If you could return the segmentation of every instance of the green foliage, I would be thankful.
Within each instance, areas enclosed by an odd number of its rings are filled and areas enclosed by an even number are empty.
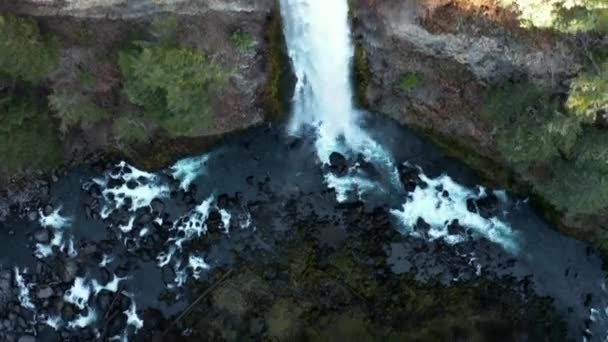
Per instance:
[[[356,98],[358,105],[364,107],[368,105],[366,92],[372,77],[366,52],[363,47],[358,43],[355,48],[354,55],[354,72],[356,87],[355,86],[356,94]]]
[[[149,133],[147,129],[140,119],[130,113],[119,117],[113,121],[113,131],[114,135],[119,142],[129,145],[145,143],[149,141]]]
[[[548,28],[568,33],[594,30],[600,32],[608,32],[608,3],[604,0],[501,0],[502,6],[511,6],[518,11],[521,24],[524,27]]]
[[[41,36],[38,27],[34,21],[8,15],[10,16],[0,16],[0,74],[3,74],[13,79],[17,79],[29,82],[36,82],[46,78],[49,73],[55,68],[58,62],[58,52],[56,40],[50,38]]]
[[[0,153],[2,160],[0,167],[0,172],[13,173],[27,168],[38,169],[48,169],[57,165],[60,158],[60,143],[48,117],[37,104],[36,98],[28,94],[18,98],[14,97],[0,105]]]
[[[419,77],[418,74],[409,72],[408,73],[402,74],[399,79],[399,88],[404,92],[406,92],[413,89],[417,85],[419,81]]]
[[[151,47],[138,50],[127,50],[120,53],[119,62],[125,81],[125,93],[131,102],[145,108],[147,114],[161,126],[173,134],[180,135],[193,134],[209,126],[209,94],[212,88],[221,85],[226,79],[226,72],[218,65],[210,61],[202,55],[191,50],[165,47]]]
[[[49,96],[49,104],[52,110],[56,112],[61,121],[60,129],[64,134],[67,133],[70,128],[79,127],[86,129],[90,128],[96,123],[109,117],[108,113],[99,107],[88,97],[79,93],[68,94],[64,93],[57,93]]]
[[[606,172],[601,171],[586,167],[580,167],[571,162],[563,160],[556,160],[552,163],[553,169],[553,177],[546,180],[537,179],[535,182],[535,188],[549,201],[558,208],[572,214],[586,214],[595,213],[600,210],[608,207],[608,178]]]
[[[528,83],[519,83],[508,86],[492,93],[483,112],[484,116],[493,121],[497,127],[497,145],[504,157],[513,164],[530,164],[544,161],[560,155],[569,155],[581,130],[580,123],[575,117],[559,112],[559,104],[551,102],[549,98],[532,84]]]
[[[597,115],[601,112],[608,113],[608,60],[600,65],[597,73],[581,73],[572,84],[567,103],[568,109],[585,121],[590,122],[595,121]]]
[[[231,38],[232,43],[241,51],[250,51],[254,48],[256,43],[251,34],[250,33],[238,30],[232,33]]]
[[[587,169],[596,170],[600,172],[608,172],[608,133],[597,129],[588,129],[581,137],[577,143],[574,154],[576,167],[583,169]]]

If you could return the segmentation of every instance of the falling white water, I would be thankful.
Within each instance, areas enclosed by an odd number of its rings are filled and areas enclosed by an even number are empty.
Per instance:
[[[331,152],[338,152],[350,158],[360,154],[369,162],[375,162],[394,184],[399,185],[398,177],[390,154],[360,128],[357,122],[357,112],[353,107],[353,95],[350,79],[351,62],[354,50],[351,40],[348,18],[348,0],[281,0],[281,8],[287,45],[297,79],[293,103],[293,113],[289,128],[291,134],[300,135],[306,127],[314,129],[317,135],[316,144],[317,154],[321,162],[328,163]],[[329,187],[336,189],[340,201],[347,199],[345,193],[355,192],[360,196],[373,189],[382,190],[382,185],[376,182],[364,179],[353,169],[347,177],[339,179],[330,174],[326,175],[325,180]]]
[[[294,98],[293,118],[290,127],[291,133],[298,134],[305,125],[313,125],[319,129],[319,134],[327,138],[333,138],[350,135],[348,131],[353,127],[353,118],[352,93],[349,78],[351,61],[353,53],[348,22],[348,5],[346,0],[281,0],[281,8],[284,21],[284,29],[289,52],[297,79]]]

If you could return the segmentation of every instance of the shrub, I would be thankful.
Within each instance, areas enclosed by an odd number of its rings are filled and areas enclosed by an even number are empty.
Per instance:
[[[145,143],[149,141],[149,133],[147,129],[140,119],[135,116],[137,115],[127,114],[119,117],[113,121],[113,134],[120,143],[129,145]]]
[[[602,32],[607,32],[608,26],[608,4],[603,0],[578,0],[574,1],[568,0],[501,0],[502,6],[512,6],[518,11],[521,24],[524,27],[548,28],[569,33],[584,31],[596,30]]]
[[[231,38],[232,43],[241,51],[250,51],[254,48],[256,43],[251,34],[247,32],[241,31],[240,30],[232,33]]]
[[[545,198],[558,208],[566,211],[571,214],[589,214],[608,207],[608,178],[606,172],[584,167],[579,167],[571,162],[563,160],[556,160],[552,163],[554,176],[547,180],[536,180],[535,187],[540,193]]]
[[[46,78],[49,73],[55,68],[58,62],[58,52],[56,40],[48,37],[41,36],[38,27],[34,21],[13,16],[0,16],[0,73],[15,80],[17,79],[29,82],[36,82]]]
[[[503,156],[513,164],[530,164],[547,160],[560,155],[569,155],[581,130],[580,122],[571,115],[561,113],[559,109],[559,103],[552,102],[547,95],[530,83],[520,83],[507,86],[490,94],[488,101],[482,113],[497,126],[497,145]]]
[[[581,169],[586,169],[595,170],[603,172],[608,172],[608,132],[603,131],[596,129],[588,129],[581,137],[577,143],[574,154],[575,158],[574,160],[577,167]]]
[[[0,107],[0,156],[2,156],[2,163],[0,163],[0,172],[13,173],[26,168],[43,169],[49,169],[57,165],[61,155],[60,143],[48,117],[36,103],[36,99],[29,95],[25,95],[20,98],[13,98],[3,103]]]
[[[417,84],[419,80],[419,76],[415,73],[409,73],[409,72],[400,76],[399,83],[399,87],[402,91],[406,92],[414,88]]]
[[[49,104],[52,110],[54,110],[61,121],[60,129],[64,134],[67,133],[70,128],[77,127],[85,129],[91,128],[96,123],[104,119],[109,117],[108,113],[99,107],[88,97],[79,93],[74,93],[69,95],[64,93],[57,93],[49,96]]]
[[[161,126],[173,134],[182,135],[189,135],[209,126],[209,94],[213,87],[221,85],[226,80],[226,73],[220,66],[210,61],[202,55],[191,50],[165,47],[151,47],[138,50],[121,51],[119,59],[120,67],[124,77],[126,95],[131,102],[145,108],[147,114]]]
[[[608,60],[599,67],[598,73],[581,73],[572,84],[567,103],[569,109],[584,121],[593,122],[599,113],[603,112],[608,115]]]

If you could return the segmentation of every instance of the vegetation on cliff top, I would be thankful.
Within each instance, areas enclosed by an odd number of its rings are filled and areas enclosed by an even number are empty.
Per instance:
[[[484,110],[484,116],[493,122],[497,127],[496,134],[497,147],[505,159],[520,173],[531,182],[534,188],[550,203],[557,208],[570,214],[578,214],[593,213],[608,207],[608,132],[593,126],[597,116],[601,114],[608,102],[591,89],[602,86],[605,79],[600,75],[589,76],[585,74],[575,81],[569,98],[566,102],[551,98],[548,93],[527,82],[513,84],[496,90],[490,94]],[[580,82],[588,82],[587,87],[581,87]],[[600,81],[589,82],[589,79],[596,79]]]
[[[162,127],[172,134],[179,135],[190,135],[198,133],[210,126],[209,113],[209,95],[214,88],[226,80],[226,72],[218,65],[197,52],[186,49],[166,47],[147,47],[139,50],[125,50],[121,52],[119,62],[125,81],[124,91],[131,102],[144,108],[146,113]]]
[[[54,70],[58,62],[57,44],[54,38],[41,35],[37,25],[32,20],[11,16],[0,16],[0,153],[2,160],[0,167],[0,172],[9,172],[31,168],[45,169],[56,165],[59,153],[59,145],[57,135],[53,132],[51,122],[47,114],[46,101],[40,99],[38,88],[50,72]]]
[[[29,82],[38,82],[43,80],[56,66],[58,59],[57,41],[51,37],[41,35],[35,22],[31,20],[8,15],[9,16],[0,16],[0,77]]]
[[[608,32],[608,3],[604,0],[549,0],[545,1],[533,0],[501,0],[501,5],[509,7],[513,7],[518,11],[521,24],[525,27],[550,28],[563,32],[570,33],[585,31],[596,30],[600,32]]]

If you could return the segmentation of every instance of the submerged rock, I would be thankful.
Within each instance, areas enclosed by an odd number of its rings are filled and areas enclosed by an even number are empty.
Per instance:
[[[499,200],[497,196],[492,192],[475,201],[476,207],[478,208],[480,216],[481,216],[487,219],[488,218],[497,216],[499,213]]]
[[[329,159],[330,165],[330,171],[336,175],[336,176],[341,177],[346,175],[348,171],[348,162],[346,158],[341,154],[337,152],[332,152],[330,155]]]

